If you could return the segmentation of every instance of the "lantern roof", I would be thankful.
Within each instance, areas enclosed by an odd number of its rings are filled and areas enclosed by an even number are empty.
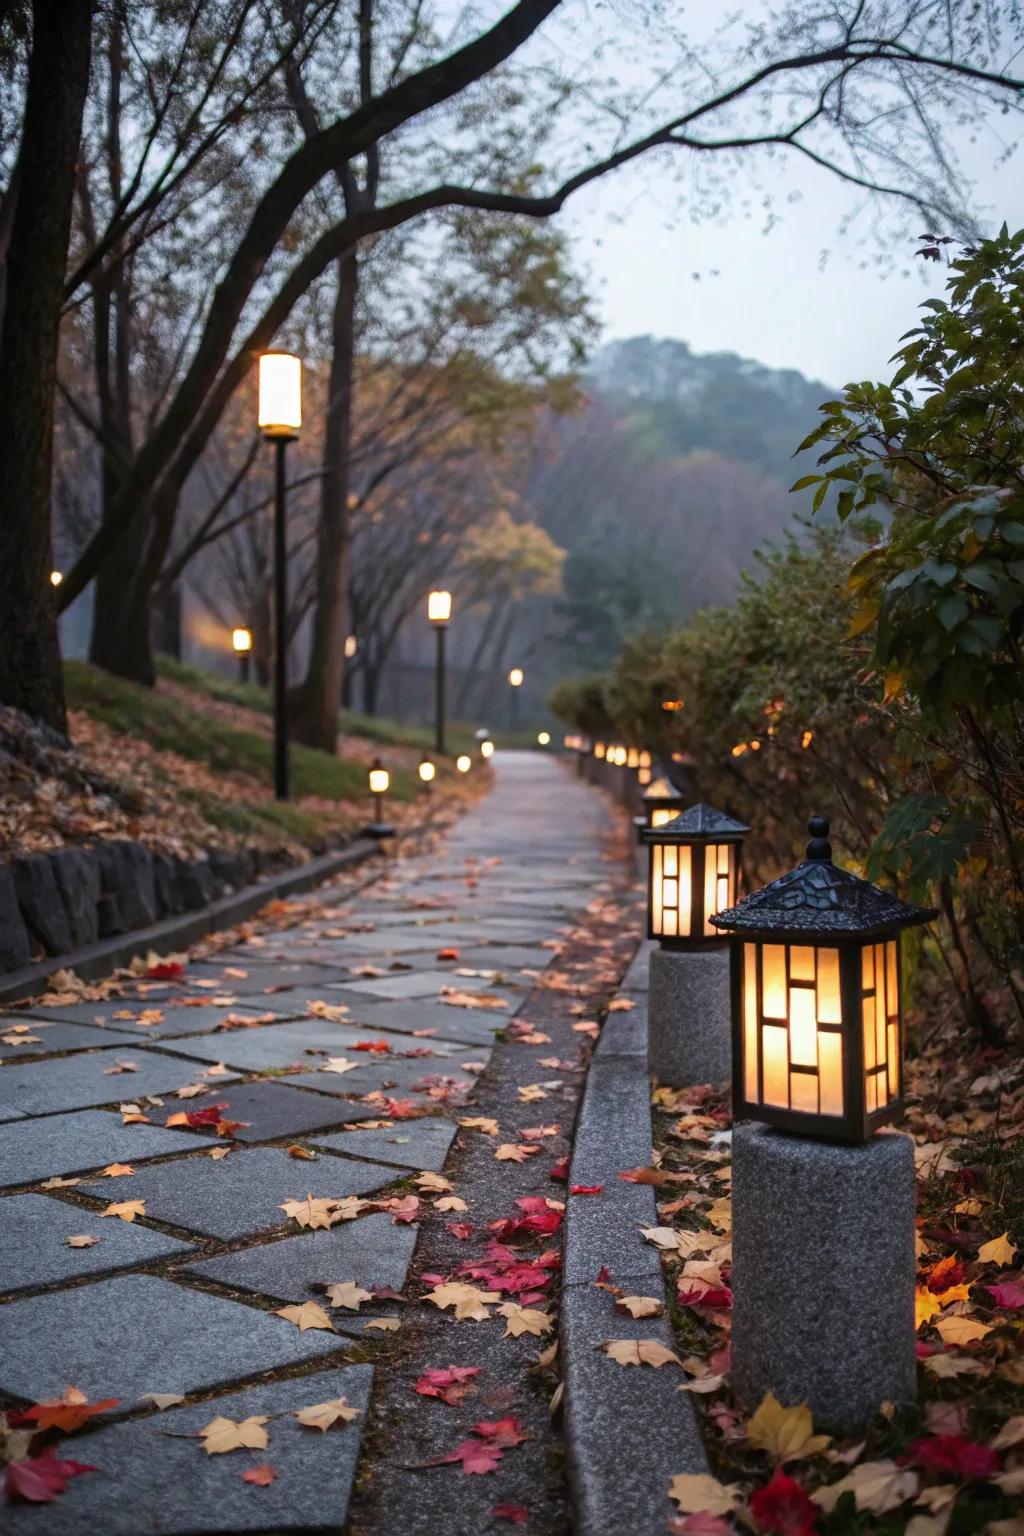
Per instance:
[[[683,793],[674,785],[666,774],[662,773],[658,778],[654,779],[644,791],[642,798],[646,800],[683,800]]]
[[[700,803],[691,807],[656,829],[647,828],[642,835],[646,842],[685,841],[695,838],[735,840],[740,838],[750,830],[748,826],[705,804]]]
[[[865,936],[896,931],[933,920],[937,911],[915,906],[832,863],[828,822],[815,816],[808,825],[811,836],[804,863],[746,897],[735,906],[709,918],[714,926],[739,933],[848,934]]]

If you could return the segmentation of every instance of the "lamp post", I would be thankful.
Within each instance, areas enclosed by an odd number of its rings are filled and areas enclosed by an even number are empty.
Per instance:
[[[906,1136],[874,1134],[902,1111],[901,932],[938,914],[907,903],[833,864],[826,820],[813,817],[805,862],[712,920],[730,938],[732,955],[733,1095],[737,1125],[733,1138],[733,1378],[742,1400],[754,1405],[769,1388],[782,1402],[808,1402],[816,1419],[847,1433],[860,1428],[884,1400],[900,1404],[916,1400],[913,1142]]]
[[[650,959],[649,1028],[650,1069],[660,1083],[680,1087],[718,1081],[730,1075],[730,1040],[728,947],[711,918],[735,902],[740,878],[742,840],[749,828],[723,813],[700,803],[657,827],[645,828],[640,835],[649,852],[648,885],[648,937],[659,942]]]
[[[373,798],[374,810],[374,819],[367,829],[368,834],[381,840],[392,837],[395,829],[384,820],[384,799],[390,784],[390,774],[380,759],[376,758],[372,762],[368,775],[368,787]]]
[[[246,626],[237,626],[232,631],[232,648],[238,658],[239,666],[239,681],[243,684],[247,684],[250,679],[250,663],[252,648],[252,633]]]
[[[508,674],[508,681],[511,691],[510,723],[513,733],[517,733],[519,726],[519,692],[524,682],[524,671],[518,667],[513,667]]]
[[[274,777],[276,799],[285,800],[289,794],[289,764],[287,722],[287,551],[286,528],[286,451],[289,443],[296,440],[301,424],[301,363],[298,357],[279,351],[268,351],[259,357],[258,425],[265,439],[273,443],[275,452],[275,487],[273,533],[274,565],[274,651],[273,662],[274,720]]]
[[[446,675],[445,635],[452,614],[452,597],[448,590],[432,590],[427,597],[427,616],[436,633],[435,704],[435,747],[438,754],[442,755],[446,752],[445,739],[445,716],[446,712],[445,697]]]

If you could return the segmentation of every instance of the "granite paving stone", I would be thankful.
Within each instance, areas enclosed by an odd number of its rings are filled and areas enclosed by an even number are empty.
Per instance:
[[[191,1037],[179,1045],[180,1053],[206,1061],[225,1061],[229,1066],[253,1072],[282,1068],[294,1064],[304,1064],[307,1052],[318,1052],[355,1059],[366,1053],[353,1054],[357,1044],[376,1037],[368,1025],[326,1024],[314,1019],[222,1032],[210,1037]],[[443,1042],[425,1041],[438,1055],[457,1054],[452,1046]],[[413,1041],[406,1046],[395,1039],[395,1049],[413,1048]]]
[[[313,1536],[340,1536],[353,1483],[374,1372],[369,1365],[353,1365],[247,1389],[197,1404],[180,1406],[140,1421],[111,1425],[75,1442],[75,1451],[99,1470],[73,1479],[58,1503],[10,1506],[6,1511],[9,1536],[82,1536],[85,1531],[107,1536],[228,1536],[251,1532]],[[252,1415],[271,1417],[269,1450],[207,1456],[194,1436],[218,1414],[238,1422]],[[361,1417],[324,1434],[302,1426],[292,1415],[296,1410],[344,1396]],[[275,1482],[262,1488],[242,1483],[245,1468],[269,1461],[277,1471]]]
[[[232,1085],[222,1090],[217,1086],[211,1090],[215,1097],[192,1100],[189,1107],[199,1108],[211,1102],[225,1103],[224,1119],[247,1122],[231,1133],[234,1138],[246,1142],[263,1141],[286,1137],[295,1137],[344,1122],[349,1118],[347,1109],[334,1101],[275,1080]]]
[[[98,1214],[42,1194],[25,1194],[6,1197],[0,1205],[0,1294],[102,1272],[116,1271],[151,1261],[189,1253],[190,1245],[137,1224],[98,1218]],[[68,1248],[67,1238],[78,1235],[92,1235],[98,1240],[93,1247]],[[0,1312],[0,1329],[4,1318]]]
[[[286,1302],[303,1302],[314,1298],[322,1284],[354,1281],[365,1288],[372,1286],[402,1289],[417,1236],[415,1226],[394,1223],[389,1214],[380,1211],[328,1229],[309,1232],[186,1265],[188,1273]],[[333,1316],[336,1324],[362,1333],[365,1320],[374,1315],[371,1302],[358,1314],[338,1310]]]
[[[115,1031],[131,1031],[135,1040],[145,1043],[145,1039],[208,1033],[231,1014],[254,1019],[269,1010],[263,998],[257,1006],[248,1001],[244,1004],[217,1006],[206,1004],[199,1006],[183,1006],[177,999],[152,1004],[134,999],[121,999],[99,1004],[72,1005],[60,1012],[59,1017],[65,1019],[75,1018],[84,1024],[107,1026],[97,1043],[108,1044],[107,1036]],[[130,1012],[140,1015],[144,1010],[161,1013],[161,1017],[154,1023],[146,1025],[132,1018],[119,1019],[116,1014]],[[305,1009],[292,1000],[288,1010],[300,1013]],[[43,1017],[41,1011],[35,1019]]]
[[[375,1163],[323,1158],[315,1162],[291,1159],[284,1148],[246,1148],[231,1152],[226,1158],[215,1160],[207,1156],[186,1159],[138,1172],[131,1182],[131,1198],[146,1200],[146,1216],[188,1230],[229,1240],[287,1224],[288,1218],[279,1207],[284,1200],[301,1199],[308,1193],[318,1198],[340,1198],[351,1195],[366,1195],[395,1180],[395,1168]]]
[[[215,980],[228,992],[251,997],[263,993],[264,989],[285,983],[296,988],[312,989],[312,995],[328,981],[340,977],[340,967],[333,974],[330,967],[306,962],[265,964],[254,960],[226,966],[190,966],[182,980],[191,989],[198,981]],[[247,971],[247,975],[225,974],[229,972]]]
[[[126,1408],[150,1391],[187,1393],[239,1380],[340,1348],[338,1338],[328,1331],[301,1331],[290,1322],[254,1308],[151,1275],[128,1275],[7,1303],[0,1311],[4,1343],[0,1355],[0,1390],[33,1402],[59,1396],[71,1381],[91,1398],[117,1397]]]
[[[44,1022],[38,1019],[19,1016],[5,1016],[0,1019],[0,1035],[10,1037],[9,1043],[0,1042],[0,1059],[5,1065],[16,1064],[40,1055],[106,1047],[114,1048],[137,1047],[139,1037],[113,1029],[104,1030],[79,1024],[58,1021]],[[28,1025],[28,1029],[20,1034],[15,1033],[15,1026]]]
[[[348,1131],[314,1138],[315,1146],[351,1156],[374,1158],[381,1162],[423,1170],[440,1171],[458,1126],[440,1117],[425,1117],[418,1120],[398,1122],[390,1129]]]
[[[433,1031],[431,1035],[423,1037],[422,1042],[440,1050],[448,1040],[463,1044],[490,1044],[515,1011],[513,1007],[503,1010],[468,1009],[438,1002],[357,1002],[353,999],[351,1004],[353,1020],[361,1025],[364,1033],[367,1029],[412,1034],[417,1031]],[[337,996],[336,991],[328,996]]]
[[[123,1124],[120,1114],[96,1109],[14,1122],[0,1127],[0,1188],[87,1171],[119,1161],[135,1164],[144,1159],[205,1147],[204,1138],[193,1133],[143,1124]]]
[[[491,991],[495,983],[482,977],[465,977],[451,972],[419,971],[382,978],[354,978],[342,986],[335,985],[334,990],[347,993],[351,990],[367,997],[398,1001],[428,998],[437,999],[445,988],[470,993],[485,993]]]
[[[142,1049],[133,1041],[130,1050],[110,1049],[0,1068],[0,1106],[30,1115],[48,1114],[67,1109],[85,1108],[103,1104],[114,1104],[148,1094],[166,1094],[193,1081],[194,1069],[186,1062]],[[136,1063],[137,1070],[126,1073],[108,1073],[124,1059]]]
[[[402,1095],[425,1092],[433,1079],[443,1077],[469,1083],[474,1075],[462,1069],[461,1060],[465,1060],[486,1065],[490,1050],[479,1046],[467,1046],[455,1057],[448,1059],[435,1056],[412,1059],[368,1054],[359,1058],[360,1064],[353,1071],[340,1074],[315,1070],[315,1062],[310,1062],[310,1071],[288,1077],[289,1084],[339,1095],[362,1095],[374,1090]]]

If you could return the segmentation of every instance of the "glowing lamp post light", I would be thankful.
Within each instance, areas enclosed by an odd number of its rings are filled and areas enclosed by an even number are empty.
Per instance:
[[[289,796],[289,766],[287,720],[287,604],[286,451],[289,443],[295,441],[302,424],[301,397],[301,363],[298,357],[279,351],[270,351],[260,355],[258,382],[258,426],[265,440],[273,444],[275,453],[275,488],[273,534],[274,566],[273,640],[274,644],[273,686],[274,698],[274,761],[275,795],[281,801]]]
[[[684,798],[667,777],[663,775],[649,783],[642,797],[643,812],[640,822],[641,828],[658,828],[677,817],[683,810],[685,806]]]
[[[238,626],[232,630],[232,648],[239,661],[239,681],[245,685],[250,681],[250,665],[253,641],[251,632],[246,626]]]
[[[813,817],[805,862],[713,919],[731,943],[735,1119],[733,1139],[733,1378],[742,1401],[755,1405],[769,1389],[783,1402],[808,1401],[816,1421],[852,1434],[883,1404],[916,1401],[913,1141],[902,1135],[873,1133],[899,1116],[902,1106],[901,932],[936,916],[833,865],[826,821]]]
[[[681,1087],[719,1081],[731,1075],[728,963],[727,945],[711,919],[735,902],[740,878],[742,840],[749,828],[725,814],[700,803],[662,824],[643,829],[639,835],[649,851],[648,894],[648,936],[659,942],[650,959],[649,1030],[650,1068],[660,1083]]]
[[[428,793],[431,789],[436,775],[436,767],[432,760],[428,757],[424,756],[421,760],[418,766],[418,776]]]
[[[379,758],[373,760],[368,775],[368,786],[374,802],[374,820],[367,829],[369,835],[382,839],[392,837],[394,829],[384,819],[384,798],[390,786],[390,774]]]
[[[488,737],[480,742],[480,752],[482,757],[485,761],[490,759],[493,755],[495,749],[493,740]]]
[[[446,631],[452,616],[452,596],[448,590],[431,590],[427,598],[427,616],[436,633],[435,695],[435,747],[438,754],[445,754],[446,705],[445,701],[446,683]]]
[[[472,765],[472,759],[466,754],[460,754],[456,760],[456,768],[459,773],[467,773],[470,769]]]

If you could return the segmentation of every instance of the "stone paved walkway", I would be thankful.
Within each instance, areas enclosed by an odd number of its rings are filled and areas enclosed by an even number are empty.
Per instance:
[[[293,928],[262,934],[160,986],[106,1001],[7,1013],[0,1027],[0,1400],[10,1408],[57,1397],[69,1386],[119,1403],[59,1450],[100,1469],[72,1480],[58,1503],[3,1507],[0,1526],[7,1533],[189,1536],[193,1533],[342,1531],[366,1423],[376,1420],[378,1442],[368,1448],[361,1530],[487,1529],[454,1513],[468,1479],[450,1464],[406,1482],[391,1516],[380,1462],[397,1453],[380,1439],[373,1367],[392,1381],[395,1356],[416,1351],[412,1309],[401,1301],[418,1235],[447,1231],[418,1175],[456,1168],[472,1175],[467,1144],[484,1138],[458,1124],[509,1099],[525,1123],[558,1118],[563,1132],[544,1151],[563,1156],[583,1073],[580,1059],[556,1060],[581,1043],[565,995],[534,986],[583,909],[610,894],[622,871],[608,866],[601,843],[612,822],[603,800],[550,758],[499,754],[496,789],[451,831],[439,850],[397,864],[354,896],[325,889]],[[495,1043],[531,995],[531,1022],[560,1003],[562,1034],[509,1072]],[[195,1433],[217,1416],[237,1421],[266,1414],[267,1447],[206,1456]],[[360,1310],[330,1309],[333,1330],[298,1327],[276,1309],[327,1300],[322,1286],[353,1281],[373,1294]],[[493,1207],[514,1211],[514,1197],[546,1178],[552,1155],[528,1187],[517,1164],[496,1162],[490,1141],[479,1170]],[[360,1416],[323,1433],[300,1425],[293,1413],[343,1396]],[[307,1197],[328,1202],[329,1229],[305,1230],[281,1206]],[[242,1473],[260,1463],[277,1471],[268,1487],[246,1483]],[[110,1203],[142,1202],[131,1222],[103,1213]],[[157,1413],[147,1393],[183,1394],[187,1401]],[[509,1391],[480,1406],[476,1417],[499,1418]],[[522,1075],[539,1086],[544,1105],[522,1099]],[[405,1387],[409,1414],[432,1407]],[[437,1476],[427,1509],[415,1491]],[[545,1341],[515,1339],[538,1354]]]

